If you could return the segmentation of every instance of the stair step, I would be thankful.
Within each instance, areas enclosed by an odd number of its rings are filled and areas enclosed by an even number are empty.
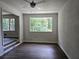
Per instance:
[[[4,38],[3,41],[3,45],[5,46],[17,40],[16,38]]]
[[[2,44],[5,46],[6,46],[14,42],[16,42],[16,40],[12,40],[14,41],[9,41],[9,42]]]
[[[4,55],[13,49],[21,44],[20,42],[11,47],[5,50],[2,55]],[[1,58],[0,57],[0,59],[1,59]]]
[[[4,51],[15,45],[19,43],[18,39],[17,41],[15,41],[5,46],[4,47]]]

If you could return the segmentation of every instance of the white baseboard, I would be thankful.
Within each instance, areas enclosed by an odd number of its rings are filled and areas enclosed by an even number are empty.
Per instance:
[[[68,58],[68,59],[72,59],[70,57],[64,49],[60,44],[58,44],[59,46],[66,55]]]
[[[42,43],[58,43],[58,41],[38,41],[34,40],[33,42],[33,40],[31,41],[27,40],[29,41],[26,40],[22,42],[31,42]]]

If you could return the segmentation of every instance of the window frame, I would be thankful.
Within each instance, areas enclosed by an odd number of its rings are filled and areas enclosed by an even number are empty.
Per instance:
[[[40,17],[31,16],[31,17],[29,17],[29,21],[30,20],[29,23],[29,32],[30,32],[33,33],[31,32],[36,33],[51,33],[53,30],[53,25],[52,27],[53,23],[53,17],[52,16]],[[32,18],[32,17],[35,18],[52,18],[51,21],[52,21],[51,25],[52,23],[51,28],[52,28],[51,31],[30,31],[31,23],[31,19],[30,18]]]
[[[9,20],[9,30],[6,31],[2,30],[5,32],[15,32],[16,30],[16,19],[13,17],[2,17],[4,18],[8,18]],[[15,20],[15,30],[10,30],[10,20],[14,18]],[[3,19],[2,21],[2,29],[3,27]]]

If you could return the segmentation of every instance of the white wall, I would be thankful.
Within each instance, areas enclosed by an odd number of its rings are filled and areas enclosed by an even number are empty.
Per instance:
[[[58,37],[58,29],[57,31],[58,25],[58,14],[57,13],[54,13],[50,14],[25,14],[23,15],[24,25],[24,42],[39,42],[52,43],[57,43]],[[53,27],[52,25],[53,28],[51,34],[50,32],[46,33],[42,32],[44,33],[39,32],[38,34],[38,32],[34,33],[35,32],[29,32],[30,23],[29,25],[30,21],[29,23],[30,19],[28,19],[32,16],[39,17],[49,17],[47,16],[52,17],[53,17]]]
[[[22,44],[23,40],[23,16],[24,15],[20,14],[19,19],[19,27],[20,25],[19,30],[20,31],[19,34],[20,41]]]
[[[2,34],[1,23],[1,12],[2,14],[1,9],[0,7],[0,57],[2,55],[3,51],[2,40]]]
[[[58,20],[58,24],[59,38],[59,44],[60,46],[67,55],[69,58],[70,59],[79,59],[79,0],[72,0],[68,1],[66,5],[63,7],[59,13],[59,17],[58,15],[59,19]]]

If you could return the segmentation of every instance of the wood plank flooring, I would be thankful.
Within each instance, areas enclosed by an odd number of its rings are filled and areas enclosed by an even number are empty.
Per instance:
[[[1,59],[68,59],[57,45],[49,44],[38,44],[28,43],[24,43],[22,44],[11,51],[5,55],[0,58]]]

